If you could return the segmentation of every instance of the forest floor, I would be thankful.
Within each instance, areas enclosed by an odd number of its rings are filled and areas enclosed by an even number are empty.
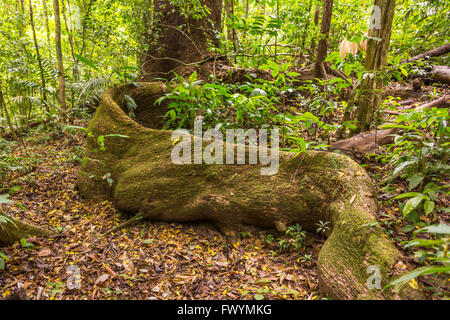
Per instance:
[[[110,235],[104,234],[125,220],[109,201],[84,201],[76,189],[76,174],[79,167],[78,161],[84,142],[83,135],[55,134],[44,135],[40,133],[27,138],[29,157],[38,160],[31,167],[28,174],[13,174],[4,188],[21,188],[10,197],[22,206],[3,206],[3,210],[9,214],[45,228],[64,232],[64,236],[53,239],[29,239],[25,242],[1,249],[10,259],[4,272],[0,272],[0,296],[6,297],[17,289],[17,284],[22,283],[30,299],[256,299],[315,299],[319,298],[318,289],[316,260],[323,241],[318,235],[309,234],[303,246],[299,251],[281,252],[277,241],[266,243],[268,232],[255,230],[248,234],[242,234],[240,239],[230,240],[223,237],[213,226],[206,223],[186,224],[146,222],[130,226]],[[76,266],[80,269],[81,283],[80,289],[69,290],[67,283],[73,280],[70,273],[72,266]],[[23,153],[18,148],[13,152]]]
[[[324,240],[320,235],[309,232],[303,245],[298,252],[292,249],[283,252],[280,247],[280,240],[289,241],[286,236],[275,232],[253,229],[248,233],[241,233],[240,239],[228,239],[222,236],[213,225],[206,223],[179,224],[175,223],[140,222],[111,234],[106,233],[127,219],[118,212],[110,201],[85,201],[76,190],[76,175],[84,149],[85,139],[84,135],[65,132],[53,128],[45,133],[39,129],[30,132],[26,139],[28,156],[17,146],[10,152],[13,157],[24,159],[23,168],[5,178],[2,193],[10,191],[12,199],[21,205],[0,205],[0,209],[17,218],[22,219],[42,227],[62,232],[63,236],[52,239],[31,239],[0,250],[9,257],[4,271],[0,272],[0,297],[7,297],[16,290],[19,283],[23,285],[29,299],[318,299],[325,298],[318,293],[317,257]],[[401,241],[410,239],[410,235],[401,231],[405,221],[397,206],[386,202],[387,195],[380,188],[378,220],[386,230],[386,236],[393,240],[400,250],[404,250]],[[362,156],[354,160],[362,164],[375,180],[388,173],[388,169],[372,157]],[[408,251],[404,251],[406,258],[395,266],[406,271],[418,266],[417,260]],[[424,276],[418,283],[410,283],[415,289],[423,291],[429,299],[436,288],[427,292],[427,286],[432,286]],[[73,268],[80,271],[80,289],[70,289]],[[396,184],[399,193],[407,189],[406,184]],[[417,98],[415,102],[420,105],[430,100]],[[432,92],[433,87],[423,89]],[[449,221],[448,215],[442,220]]]

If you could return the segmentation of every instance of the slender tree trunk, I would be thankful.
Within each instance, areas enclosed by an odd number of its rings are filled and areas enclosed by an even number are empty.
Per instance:
[[[227,29],[227,34],[228,40],[232,42],[234,51],[235,53],[237,50],[237,39],[236,30],[234,29]],[[232,15],[234,15],[234,0],[225,0],[225,9],[226,17],[230,19],[232,18]]]
[[[20,144],[22,143],[20,138],[19,138],[13,125],[11,119],[6,103],[3,93],[2,86],[2,79],[0,79],[0,105],[2,112],[5,116],[6,120],[12,136],[14,140]]]
[[[317,78],[327,79],[327,74],[324,66],[324,62],[327,55],[328,42],[328,38],[331,22],[332,14],[333,0],[324,0],[323,5],[323,10],[322,21],[321,25],[320,38],[317,51],[316,61],[314,69],[314,76]]]
[[[83,13],[81,27],[82,27],[81,38],[81,47],[79,51],[79,55],[83,56],[86,48],[86,35],[88,26],[87,26],[93,4],[96,0],[91,0],[87,3],[86,7],[83,7]]]
[[[43,8],[44,16],[46,30],[47,40],[47,46],[49,54],[51,52],[50,48],[51,44],[50,33],[49,21],[48,14],[47,4],[46,0],[42,0],[42,4]],[[50,57],[50,54],[49,55]]]
[[[71,51],[71,55],[73,60],[73,75],[74,81],[78,81],[79,76],[78,67],[78,59],[76,59],[74,49],[73,33],[71,28],[68,22],[64,0],[60,0],[62,1],[62,12],[66,29],[68,36]]]
[[[312,6],[313,2],[313,0],[310,0],[308,7],[308,11],[307,20],[305,24],[305,28],[303,31],[302,39],[301,44],[301,48],[304,49],[305,49],[305,44],[309,29],[310,21],[311,21],[310,16]]]
[[[64,113],[67,108],[65,97],[65,83],[64,70],[62,50],[61,41],[61,28],[60,15],[59,0],[54,0],[54,6],[55,32],[55,40],[56,54],[58,66],[59,80],[59,100],[61,108]],[[64,118],[66,117],[64,114]]]
[[[19,37],[22,38],[23,36],[24,23],[23,22],[25,18],[25,9],[24,0],[20,0],[21,15],[20,19],[19,32]]]
[[[357,127],[352,133],[358,133],[369,130],[373,124],[374,116],[378,109],[381,103],[382,97],[383,80],[379,73],[384,70],[390,42],[392,25],[394,17],[395,7],[395,0],[374,0],[374,8],[380,8],[373,11],[365,60],[365,67],[366,75],[359,88],[359,96],[355,99],[357,106],[356,112],[354,118],[357,122]]]
[[[49,111],[47,102],[46,85],[45,77],[41,58],[38,41],[37,38],[35,29],[34,18],[32,0],[29,0],[29,8],[30,20],[32,31],[33,37],[36,53],[37,58],[40,71],[41,82],[42,88],[42,98],[45,104],[45,107],[47,111]]]
[[[320,19],[320,15],[321,11],[320,12],[321,6],[317,3],[316,2],[314,17],[314,28],[315,26],[314,32],[312,38],[311,44],[311,48],[312,52],[315,52],[317,48],[316,47],[316,38],[317,34],[316,29],[319,23]]]

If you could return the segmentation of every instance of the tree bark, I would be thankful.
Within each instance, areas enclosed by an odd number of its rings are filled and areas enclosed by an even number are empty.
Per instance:
[[[196,70],[196,67],[208,61],[211,56],[208,50],[210,43],[218,45],[214,32],[221,30],[222,0],[204,0],[200,2],[207,6],[211,13],[196,19],[190,15],[186,17],[183,10],[173,5],[167,0],[154,0],[154,9],[155,15],[152,33],[152,37],[149,44],[149,49],[143,63],[141,79],[146,81],[158,78],[162,78],[171,79],[175,73],[182,74],[188,74]]]
[[[317,34],[316,29],[319,24],[321,11],[320,9],[321,9],[320,5],[317,3],[316,2],[314,17],[314,32],[312,36],[311,45],[311,52],[315,52],[317,50],[316,45],[316,40]],[[321,0],[317,0],[319,1]]]
[[[225,6],[226,17],[231,19],[234,14],[234,0],[224,0]],[[234,29],[229,29],[228,28],[227,33],[228,40],[232,42],[234,51],[235,53],[237,50],[237,37],[236,30]]]
[[[317,78],[327,79],[327,75],[324,64],[325,59],[327,55],[328,42],[328,38],[331,22],[332,14],[333,0],[324,0],[323,7],[323,11],[321,27],[319,44],[318,44],[316,60],[314,70],[314,76]]]
[[[353,132],[355,134],[369,130],[373,124],[374,116],[381,104],[382,96],[383,81],[380,76],[380,72],[384,70],[386,59],[388,53],[391,35],[391,31],[395,9],[395,0],[375,0],[373,5],[379,7],[381,12],[380,23],[378,27],[376,23],[371,25],[365,60],[365,77],[357,91],[360,95],[353,100],[356,101],[357,108],[353,119],[357,121],[356,128]],[[379,41],[373,38],[379,38]]]
[[[61,32],[60,11],[59,0],[54,0],[54,6],[55,32],[55,40],[56,54],[58,66],[59,82],[59,100],[61,108],[64,113],[67,108],[65,97],[66,97],[65,92],[65,83],[64,70],[62,50],[61,41]],[[64,114],[64,118],[66,117]]]

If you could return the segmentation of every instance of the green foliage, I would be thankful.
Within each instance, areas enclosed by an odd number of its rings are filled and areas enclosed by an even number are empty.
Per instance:
[[[448,212],[448,208],[439,196],[448,196],[449,192],[448,178],[450,166],[448,165],[449,147],[448,149],[450,132],[447,124],[449,119],[448,110],[433,108],[432,109],[414,110],[398,117],[395,124],[385,126],[385,128],[396,128],[401,130],[401,134],[397,135],[394,144],[387,147],[386,154],[381,157],[382,161],[393,168],[386,182],[388,186],[396,181],[403,180],[409,190],[394,197],[389,201],[400,201],[400,209],[402,213],[412,224],[403,227],[402,232],[411,232],[417,226],[421,228],[413,232],[413,240],[404,241],[405,247],[414,250],[416,258],[424,265],[406,274],[389,284],[397,292],[406,284],[418,277],[432,274],[432,279],[436,284],[434,288],[435,294],[439,295],[446,294],[439,291],[445,281],[445,276],[450,270],[450,261],[448,255],[448,247],[450,230],[448,224],[433,225],[423,222],[422,216],[432,221],[436,220],[439,213]],[[417,234],[427,234],[427,238],[418,238]]]
[[[317,227],[316,232],[320,234],[323,234],[330,230],[330,225],[329,227],[330,222],[326,221],[328,222],[319,221],[316,225]]]
[[[415,269],[405,274],[399,278],[391,282],[387,287],[393,286],[395,292],[399,292],[403,286],[412,280],[418,277],[428,275],[433,275],[432,280],[437,283],[444,283],[444,288],[450,271],[450,256],[448,251],[448,247],[450,242],[450,226],[446,224],[441,224],[437,225],[433,225],[422,228],[414,232],[414,236],[412,240],[403,242],[405,244],[405,248],[422,248],[414,253],[419,262],[426,265]],[[428,234],[428,238],[417,238],[416,235],[425,233]],[[436,295],[447,295],[449,292],[437,292]]]
[[[445,182],[450,172],[450,167],[447,162],[449,154],[449,143],[450,131],[447,125],[449,119],[448,110],[433,108],[432,109],[416,110],[400,116],[396,120],[396,124],[386,126],[383,128],[397,128],[403,131],[401,135],[397,135],[394,143],[388,147],[387,152],[382,161],[395,166],[387,182],[392,182],[399,177],[407,180],[409,192],[401,194],[394,198],[395,200],[408,199],[402,207],[403,215],[407,216],[414,212],[427,215],[445,209],[437,205],[439,194],[447,194],[450,186]]]
[[[280,251],[282,252],[286,252],[290,250],[291,248],[295,250],[295,251],[299,251],[303,246],[303,243],[306,237],[306,231],[303,231],[301,225],[300,227],[297,223],[296,225],[290,226],[286,229],[285,234],[287,237],[287,239],[283,239],[279,241]]]
[[[4,270],[5,268],[5,264],[9,259],[9,257],[2,252],[0,250],[0,270]]]

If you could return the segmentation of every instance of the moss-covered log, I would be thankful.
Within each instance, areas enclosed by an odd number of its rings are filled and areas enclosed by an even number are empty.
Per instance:
[[[0,245],[8,245],[20,240],[20,239],[29,237],[33,236],[42,237],[48,237],[52,235],[50,231],[38,227],[24,222],[6,215],[0,213],[0,221],[2,222],[0,225]]]
[[[392,297],[390,293],[369,289],[366,283],[371,274],[366,273],[369,266],[378,266],[381,272],[381,287],[390,281],[388,274],[390,269],[399,259],[399,252],[382,234],[382,229],[376,225],[376,198],[373,184],[364,169],[348,157],[333,153],[309,151],[298,156],[292,153],[280,152],[280,167],[277,175],[265,176],[260,174],[261,165],[177,165],[171,162],[172,143],[170,131],[147,128],[138,123],[154,123],[163,112],[153,105],[154,100],[166,91],[161,83],[147,83],[138,88],[126,87],[109,89],[104,95],[90,126],[87,150],[78,178],[78,188],[88,198],[108,198],[114,201],[115,206],[123,212],[140,213],[147,219],[163,221],[183,222],[201,220],[213,221],[226,235],[235,232],[249,225],[282,230],[286,225],[298,223],[308,230],[315,230],[317,221],[330,221],[332,226],[328,239],[320,252],[319,261],[320,286],[324,292],[333,298],[379,298]],[[147,108],[153,116],[141,117],[134,122],[124,111],[124,93],[134,96],[140,108]],[[104,136],[105,151],[98,147],[98,136]]]

